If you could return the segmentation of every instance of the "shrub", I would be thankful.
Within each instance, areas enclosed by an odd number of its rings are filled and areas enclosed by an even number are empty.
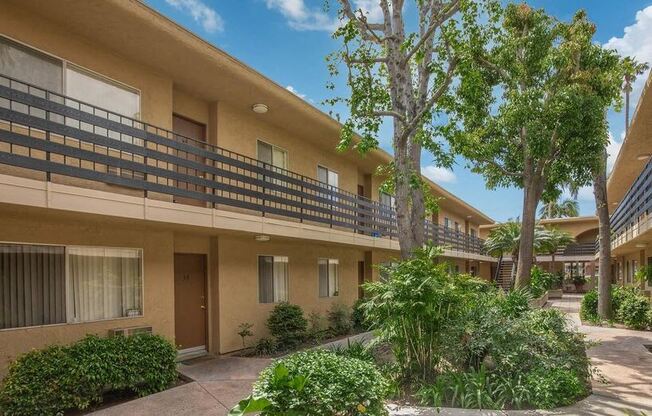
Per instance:
[[[499,306],[501,310],[506,316],[516,318],[522,316],[525,312],[530,311],[529,302],[532,298],[531,293],[524,289],[514,289],[502,297],[499,302]]]
[[[259,339],[255,347],[255,351],[257,355],[271,355],[277,351],[277,346],[275,342],[272,338],[263,337]]]
[[[557,278],[554,274],[546,272],[538,266],[534,266],[531,271],[530,290],[533,297],[537,298],[541,296],[555,284]]]
[[[0,408],[5,414],[20,415],[47,414],[57,414],[69,409],[84,409],[92,404],[101,402],[104,390],[130,390],[141,396],[163,390],[176,379],[176,350],[170,342],[159,336],[143,334],[129,337],[118,336],[105,338],[90,335],[76,343],[66,346],[52,346],[39,350],[34,350],[21,356],[11,364],[0,391]]]
[[[569,405],[575,402],[577,398],[587,394],[587,387],[583,380],[574,373],[574,371],[562,368],[545,369],[539,368],[529,373],[526,377],[525,385],[530,395],[530,402],[535,408],[546,409]]]
[[[648,325],[648,313],[650,310],[650,301],[644,296],[639,294],[635,294],[630,296],[626,296],[620,303],[618,310],[616,312],[616,319],[632,329],[645,329]]]
[[[314,350],[293,354],[276,362],[262,372],[254,386],[252,397],[235,408],[245,409],[250,400],[267,401],[260,414],[265,415],[284,415],[291,414],[315,416],[347,415],[369,415],[373,416],[388,415],[384,405],[388,384],[379,371],[370,363],[354,358],[347,357],[323,350]]]
[[[238,327],[238,335],[240,336],[242,340],[243,348],[246,348],[246,339],[247,337],[251,337],[254,335],[252,331],[253,324],[245,322],[246,323],[241,323]]]
[[[308,317],[309,325],[309,331],[308,336],[310,339],[318,341],[318,342],[328,335],[326,320],[324,316],[317,312],[311,312]]]
[[[307,331],[307,321],[300,306],[285,302],[281,302],[275,306],[267,321],[267,325],[271,334],[276,340],[277,348],[284,350],[294,348],[304,341]]]
[[[352,326],[350,314],[348,307],[342,304],[338,303],[334,303],[328,312],[328,319],[330,328],[336,336],[339,335],[345,335],[351,332]]]
[[[370,325],[366,321],[366,320],[362,306],[366,299],[357,299],[353,305],[352,310],[351,317],[352,325],[354,329],[360,331],[364,331],[368,330]]]
[[[581,319],[591,322],[599,322],[600,320],[598,313],[598,293],[596,289],[592,289],[585,294],[582,299],[580,309],[580,315]]]
[[[351,358],[355,358],[372,363],[374,362],[374,356],[370,349],[366,345],[361,342],[354,341],[356,342],[350,342],[345,346],[337,346],[332,350],[335,354]]]

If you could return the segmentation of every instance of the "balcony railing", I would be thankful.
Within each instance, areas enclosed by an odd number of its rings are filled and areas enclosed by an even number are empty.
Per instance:
[[[59,94],[0,75],[0,163],[45,173],[48,181],[52,174],[116,185],[142,191],[146,198],[149,192],[202,202],[204,206],[216,208],[220,205],[335,227],[378,238],[397,238],[396,212],[390,207],[310,178],[219,147],[178,135],[173,132],[99,108]],[[484,240],[427,222],[426,235],[428,239],[457,251],[482,254]]]
[[[630,188],[622,199],[610,218],[612,234],[612,247],[618,246],[628,241],[651,228],[652,219],[649,215],[652,210],[652,159],[647,162],[643,170],[633,183]]]
[[[595,256],[595,242],[588,242],[586,243],[572,243],[565,247],[558,250],[555,254],[557,256],[566,256],[570,257],[575,256]]]

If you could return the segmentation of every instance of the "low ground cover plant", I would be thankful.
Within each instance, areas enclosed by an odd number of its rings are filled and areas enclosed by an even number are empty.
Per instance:
[[[230,415],[239,415],[260,411],[263,416],[291,415],[320,416],[343,415],[364,415],[377,416],[388,415],[384,403],[387,393],[388,383],[374,365],[368,361],[326,350],[313,350],[293,354],[277,361],[262,372],[254,386],[252,396],[242,401],[230,411]]]
[[[90,335],[80,341],[67,346],[52,346],[38,350],[34,350],[20,356],[12,363],[0,389],[0,413],[11,415],[34,415],[59,414],[70,409],[83,409],[102,401],[102,394],[108,390],[128,390],[138,395],[142,396],[163,390],[177,379],[176,364],[176,350],[170,342],[157,335],[141,334],[128,337],[118,336],[103,338]]]
[[[532,295],[529,290],[513,291],[506,295],[485,282],[466,275],[447,274],[446,266],[435,261],[442,251],[432,246],[417,251],[412,258],[384,268],[389,278],[385,281],[365,284],[369,299],[361,305],[366,317],[383,340],[390,344],[396,361],[395,369],[403,394],[411,394],[423,404],[439,406],[454,406],[489,409],[518,408],[549,408],[569,404],[589,394],[591,373],[583,336],[571,328],[562,312],[552,309],[529,310],[528,301]]]
[[[626,287],[618,285],[612,285],[611,289],[612,305],[612,311],[614,322],[621,323],[632,329],[643,330],[647,328],[652,328],[652,305],[647,297],[637,287]],[[582,320],[597,324],[601,322],[597,312],[598,304],[598,294],[596,289],[593,289],[584,295],[581,303],[580,314]]]

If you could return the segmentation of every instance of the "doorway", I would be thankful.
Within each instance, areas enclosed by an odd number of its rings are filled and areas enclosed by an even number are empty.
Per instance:
[[[206,254],[184,254],[174,253],[174,285],[175,307],[175,342],[178,350],[184,353],[201,352],[207,350],[207,301]]]
[[[206,149],[206,126],[201,124],[177,115],[173,115],[173,133],[180,136],[175,136],[175,140],[202,149]],[[179,189],[192,191],[202,193],[206,192],[205,187],[182,181],[175,180],[175,187]],[[206,207],[206,201],[180,196],[174,196],[173,202],[203,207]],[[179,173],[200,178],[205,178],[205,172],[195,169],[177,165],[175,171]],[[205,158],[198,155],[180,150],[176,150],[176,156],[205,165]],[[194,139],[189,141],[187,138]]]

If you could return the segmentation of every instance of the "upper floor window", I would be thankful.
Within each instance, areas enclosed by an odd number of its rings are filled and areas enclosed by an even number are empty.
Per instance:
[[[447,217],[445,217],[444,220],[444,226],[446,229],[450,228],[450,219]]]
[[[106,78],[74,66],[69,64],[66,67],[65,75],[66,95],[72,98],[107,110],[125,116],[136,119],[140,119],[140,96],[138,91],[128,88]]]
[[[257,159],[263,162],[278,168],[285,170],[287,169],[287,152],[281,148],[259,140],[257,142]]]
[[[259,303],[276,303],[288,300],[288,287],[289,283],[288,272],[288,257],[282,256],[258,256],[258,263],[259,285]]]
[[[339,292],[339,260],[335,259],[320,258],[318,261],[319,271],[319,297],[331,297],[338,296]]]
[[[384,192],[380,192],[379,195],[379,200],[380,204],[384,205],[393,209],[395,209],[396,203],[395,197],[391,195]]]
[[[321,182],[337,188],[339,185],[339,177],[338,173],[331,170],[327,168],[322,166],[318,166],[317,170],[318,176],[318,180]]]
[[[63,93],[63,62],[60,60],[0,36],[0,74],[13,78],[19,81],[34,85],[44,89],[59,93]]]
[[[474,238],[478,237],[477,236],[477,232],[476,229],[472,228],[470,230],[470,236]]]
[[[457,221],[455,222],[454,223],[454,228],[456,232],[460,232],[460,225]]]
[[[71,322],[85,322],[142,315],[142,249],[96,247],[71,247],[4,243],[0,245],[0,292],[6,294],[0,297],[0,310],[5,311],[0,316],[0,329],[24,327]]]

